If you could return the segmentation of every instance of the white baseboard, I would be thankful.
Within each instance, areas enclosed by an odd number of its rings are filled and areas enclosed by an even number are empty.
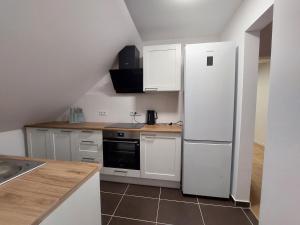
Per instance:
[[[180,182],[169,181],[157,180],[140,178],[130,177],[119,176],[113,175],[101,174],[100,177],[100,179],[104,181],[108,181],[124,183],[136,184],[143,185],[155,186],[162,187],[175,188],[179,189],[180,187]]]

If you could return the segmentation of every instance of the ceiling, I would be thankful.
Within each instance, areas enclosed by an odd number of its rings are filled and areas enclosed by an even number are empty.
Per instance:
[[[0,122],[0,132],[20,128],[27,124],[55,119],[105,75],[111,67],[120,49],[129,44],[142,45],[140,37],[123,0],[91,0],[87,1],[61,0],[42,1],[32,0],[23,1],[13,0],[2,0],[0,4]]]
[[[177,39],[188,38],[195,38],[205,36],[217,35],[223,31],[225,25],[230,19],[243,0],[125,0],[127,7],[136,26],[141,36],[143,41]]]

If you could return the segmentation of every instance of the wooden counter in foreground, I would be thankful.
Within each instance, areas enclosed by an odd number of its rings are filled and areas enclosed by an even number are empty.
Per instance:
[[[0,225],[36,225],[38,224],[51,213],[84,183],[101,169],[101,165],[97,164],[74,162],[68,162],[45,160],[40,160],[46,162],[44,165],[28,173],[16,178],[11,181],[4,184],[0,185]],[[22,160],[27,158],[18,158]]]
[[[39,123],[37,124],[27,125],[24,127],[43,128],[65,129],[70,129],[91,130],[112,130],[127,131],[125,130],[144,132],[155,132],[176,133],[181,133],[182,131],[182,127],[178,125],[158,124],[153,125],[149,125],[145,124],[143,128],[137,129],[128,129],[110,128],[106,128],[107,125],[108,127],[111,123],[92,122],[88,122],[75,124],[71,124],[67,122],[60,122],[54,121],[56,122]]]

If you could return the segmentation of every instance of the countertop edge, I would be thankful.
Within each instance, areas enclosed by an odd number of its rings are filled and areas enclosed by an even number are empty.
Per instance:
[[[74,124],[70,124],[66,122],[60,122],[55,121],[51,122],[41,123],[25,125],[24,128],[37,128],[60,129],[81,130],[87,130],[100,131],[105,130],[126,131],[134,131],[145,132],[172,133],[178,133],[178,134],[182,133],[182,126],[176,125],[170,125],[163,123],[159,123],[153,126],[156,126],[154,127],[149,127],[150,125],[145,124],[145,126],[139,129],[114,128],[107,128],[106,126],[110,125],[111,123],[94,122],[90,122]]]
[[[94,170],[90,172],[88,176],[87,176],[79,183],[73,188],[69,191],[50,208],[32,223],[31,225],[38,225],[42,222],[56,209],[63,203],[75,192],[88,180],[98,172],[100,172],[101,169],[100,166],[99,167],[94,169]]]
[[[32,223],[32,225],[38,225],[45,219],[55,210],[63,203],[75,192],[88,180],[94,175],[101,170],[100,165],[99,167],[94,169],[94,170],[90,172],[88,176],[86,176],[83,180],[70,190],[50,208]]]
[[[77,183],[72,187],[65,193],[56,200],[53,204],[49,206],[49,208],[44,211],[33,220],[27,225],[38,225],[43,221],[61,205],[75,192],[93,176],[97,173],[98,173],[98,171],[100,176],[100,172],[103,167],[103,165],[98,163],[99,164],[89,163],[83,163],[93,165],[88,173]],[[67,163],[73,164],[74,162],[68,162],[57,160],[51,160],[36,158],[7,155],[1,155],[0,153],[0,157],[10,159],[25,160],[29,160],[45,162],[45,166],[47,166],[47,163]],[[21,176],[16,178],[17,179],[23,181],[27,181],[27,179]],[[41,168],[37,168],[30,172],[34,172],[36,170],[40,169]],[[13,183],[14,180],[12,180],[8,183]],[[76,163],[80,164],[80,162],[76,162]],[[23,175],[26,176],[26,173]]]

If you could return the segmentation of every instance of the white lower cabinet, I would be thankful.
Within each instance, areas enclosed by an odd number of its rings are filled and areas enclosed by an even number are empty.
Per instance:
[[[54,154],[56,160],[60,160],[71,161],[72,157],[72,151],[74,143],[73,132],[72,130],[62,130],[56,129],[58,130],[52,130],[51,133],[51,143]]]
[[[141,177],[144,178],[163,180],[174,181],[180,181],[181,173],[181,134],[165,133],[142,133],[141,136]]]
[[[98,162],[103,163],[102,136],[102,131],[73,130],[67,129],[52,129],[30,128],[26,128],[27,138],[27,143],[28,153],[29,157],[45,159],[49,159],[71,161]]]
[[[103,143],[102,131],[86,130],[54,129],[30,128],[26,128],[28,152],[29,157],[59,160],[72,161],[94,162],[103,164]],[[141,134],[140,147],[140,171],[109,168],[104,167],[101,173],[103,174],[123,176],[160,180],[179,182],[181,177],[181,134],[175,133],[150,133],[146,132]]]
[[[98,162],[103,163],[103,158],[102,137],[102,132],[100,131],[89,131],[81,130],[83,131],[78,131],[76,132],[75,145],[72,160],[76,161],[91,162]]]
[[[28,128],[26,129],[27,137],[27,146],[28,154],[30,157],[37,158],[54,159],[54,152],[51,143],[51,138],[50,129],[38,128]]]
[[[97,172],[83,184],[63,202],[49,215],[39,224],[42,225],[100,225],[102,224],[100,211],[101,213],[100,192],[100,176],[98,172]]]

